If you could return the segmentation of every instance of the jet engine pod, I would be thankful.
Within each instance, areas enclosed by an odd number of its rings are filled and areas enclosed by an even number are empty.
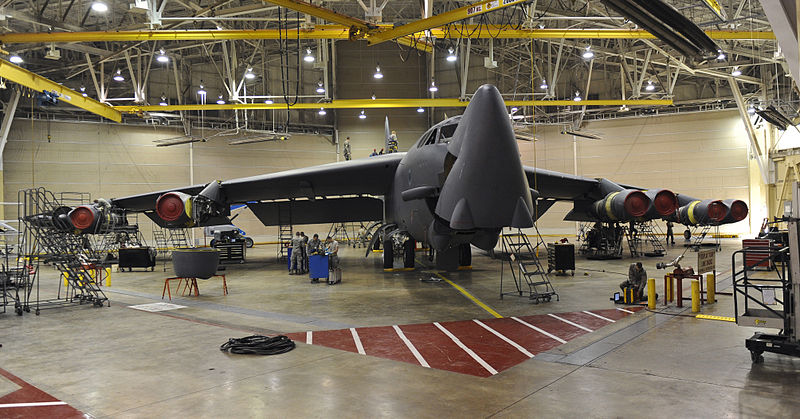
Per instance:
[[[748,206],[744,201],[733,199],[728,199],[721,201],[728,207],[728,211],[722,222],[723,224],[728,223],[732,223],[740,221],[746,218],[749,212]]]
[[[679,223],[686,225],[716,225],[721,224],[728,214],[729,210],[728,206],[720,200],[698,200],[694,201],[678,209],[678,213]],[[737,205],[737,214],[741,215],[739,212],[741,207]]]
[[[73,227],[80,232],[93,232],[97,230],[102,218],[101,210],[93,205],[81,205],[69,212],[69,219]]]
[[[609,193],[605,198],[595,202],[591,205],[590,210],[596,217],[603,221],[626,221],[645,216],[651,206],[651,201],[645,193],[641,191],[632,189],[624,189],[624,190]]]
[[[192,196],[181,192],[167,192],[158,198],[156,204],[156,214],[169,226],[175,227],[182,226],[189,227],[194,225],[192,214]]]
[[[645,191],[646,196],[651,200],[651,204],[644,218],[651,219],[672,216],[679,207],[678,199],[674,193],[666,189],[655,189]]]

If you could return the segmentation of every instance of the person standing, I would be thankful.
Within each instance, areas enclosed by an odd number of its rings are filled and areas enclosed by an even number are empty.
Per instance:
[[[303,259],[302,272],[300,273],[308,273],[308,259],[307,246],[309,239],[305,234],[305,233],[301,231],[300,234],[302,241],[301,240],[302,258]]]
[[[347,161],[351,160],[352,153],[350,141],[350,137],[349,136],[345,139],[343,147],[343,154],[345,161]]]
[[[377,149],[373,149],[373,152],[368,156],[370,157],[377,156],[378,154],[376,150]]]
[[[334,271],[339,269],[339,260],[338,255],[339,245],[337,241],[330,236],[327,236],[325,243],[325,250],[329,257],[329,270]]]
[[[291,263],[290,274],[292,275],[296,274],[300,274],[303,269],[304,264],[303,261],[303,252],[302,248],[303,244],[303,239],[298,231],[295,236],[291,241],[292,247]]]
[[[673,224],[671,221],[667,221],[666,226],[666,244],[669,244],[674,245],[675,243],[674,239]]]
[[[398,152],[398,143],[396,131],[392,131],[390,136],[388,140],[388,153]]]

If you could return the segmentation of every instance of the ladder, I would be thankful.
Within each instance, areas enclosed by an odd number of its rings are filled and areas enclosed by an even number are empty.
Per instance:
[[[704,240],[713,227],[715,231],[713,239],[714,241],[713,245],[717,251],[721,251],[721,243],[719,233],[719,226],[703,226],[699,235],[697,235],[695,230],[692,235],[692,244],[686,245],[694,251],[698,251],[704,244]]]
[[[640,256],[643,252],[641,248],[642,244],[642,241],[639,235],[639,230],[636,225],[632,224],[629,226],[623,227],[627,241],[631,256],[635,258]]]
[[[277,257],[279,262],[286,261],[288,260],[288,249],[291,245],[291,241],[293,237],[293,232],[291,215],[291,211],[287,204],[286,208],[281,205],[278,206],[278,225],[279,229],[278,236],[278,244]]]
[[[659,238],[657,237],[656,232],[657,226],[652,220],[638,225],[640,237],[644,237],[643,242],[647,249],[642,249],[645,256],[664,256],[666,253],[666,248]]]
[[[540,249],[546,253],[546,247],[536,226],[537,242],[534,247],[520,228],[515,232],[501,235],[503,253],[508,255],[508,264],[514,284],[514,290],[507,292],[503,292],[504,263],[501,267],[500,299],[505,295],[526,296],[536,304],[540,302],[549,302],[554,295],[558,301],[559,297],[555,291],[544,268],[540,262],[537,253]]]
[[[153,237],[156,244],[157,255],[165,257],[169,254],[169,244],[165,233],[163,229],[159,230],[155,229],[153,231]]]
[[[186,248],[190,247],[186,232],[186,229],[169,229],[169,243],[172,248]]]

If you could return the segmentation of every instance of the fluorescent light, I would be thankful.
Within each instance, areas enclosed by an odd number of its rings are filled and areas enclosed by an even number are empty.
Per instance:
[[[319,112],[317,113],[322,116],[326,115],[327,112],[326,112],[324,108],[320,108]]]
[[[742,73],[738,66],[736,68],[735,66],[733,70],[731,73],[732,76],[737,77],[742,75]]]
[[[510,109],[510,113],[514,113],[518,111],[518,108],[517,107],[513,107]]]
[[[123,75],[122,77],[121,70],[117,70],[116,74],[113,76],[113,80],[120,82],[124,81],[125,79]]]
[[[376,96],[374,92],[373,92],[371,96],[371,98],[372,100],[376,100]]]
[[[575,94],[575,98],[574,96],[573,101],[578,102],[582,101],[582,98],[579,91],[576,91]]]
[[[315,61],[315,58],[310,48],[307,48],[306,53],[306,54],[303,59],[304,59],[305,62],[310,63]]]
[[[102,13],[107,12],[108,10],[108,5],[103,2],[99,1],[96,1],[91,4],[91,9],[97,12]]]
[[[749,105],[748,110],[747,108],[747,113],[751,115],[755,114],[756,112],[756,110],[754,106],[753,105]]]
[[[165,96],[162,96],[159,105],[162,106],[168,106],[168,104]]]
[[[420,108],[417,108],[417,112],[420,113],[424,113],[425,111],[422,107],[418,107]]]
[[[14,54],[9,57],[9,61],[15,64],[20,64],[24,62],[24,61],[18,54]]]
[[[448,54],[446,58],[447,61],[450,62],[455,62],[457,59],[457,57],[455,53],[453,48],[451,47],[452,48],[448,48]]]
[[[218,98],[219,99],[215,102],[220,105],[226,104],[225,103],[225,102],[222,95],[219,95]]]
[[[363,110],[362,110],[359,115],[359,119],[366,119],[365,111]]]
[[[591,59],[594,57],[594,54],[592,50],[591,51],[591,46],[587,45],[586,48],[586,49],[582,55],[584,59],[590,60]]]
[[[655,86],[652,81],[653,80],[648,80],[647,84],[645,88],[646,91],[653,91],[655,90]]]
[[[436,92],[438,91],[438,87],[436,86],[434,81],[432,81],[430,86],[429,89],[430,92]]]
[[[548,85],[545,79],[543,79],[541,84],[540,87],[543,91],[544,90],[548,88]]]
[[[383,77],[379,64],[376,67],[376,71],[373,76],[376,79],[382,79]]]

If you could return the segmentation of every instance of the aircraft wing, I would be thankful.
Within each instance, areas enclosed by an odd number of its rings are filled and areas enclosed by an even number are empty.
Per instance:
[[[569,200],[572,201],[583,198],[584,199],[591,197],[596,199],[600,197],[598,193],[599,180],[593,178],[589,178],[527,166],[523,166],[528,181],[529,187],[538,191],[541,199]]]
[[[343,162],[339,162],[243,178],[221,181],[220,188],[226,204],[247,204],[265,225],[276,225],[280,223],[280,214],[290,210],[293,224],[378,220],[382,219],[383,213],[382,202],[373,196],[385,195],[389,190],[394,178],[394,173],[405,153],[393,153],[384,155]],[[113,206],[133,211],[144,212],[156,222],[161,221],[153,217],[158,198],[168,192],[180,192],[190,195],[197,195],[207,185],[196,185],[186,187],[112,199]]]

